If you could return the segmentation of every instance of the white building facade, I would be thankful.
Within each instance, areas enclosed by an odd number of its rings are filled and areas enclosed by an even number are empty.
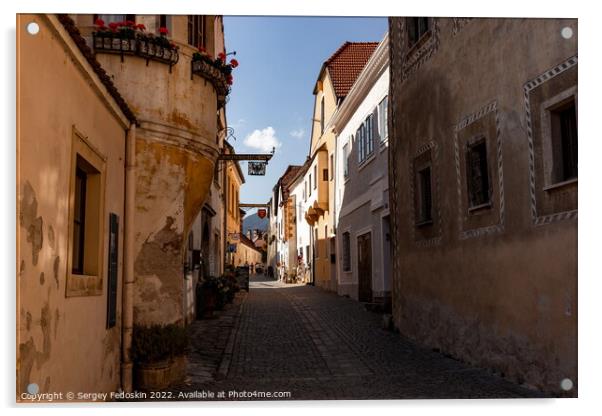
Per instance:
[[[389,82],[389,56],[388,35],[378,46],[331,121],[336,135],[335,214],[337,250],[337,286],[339,295],[347,295],[362,302],[390,304],[391,292],[391,270],[388,192],[388,147],[387,114]]]

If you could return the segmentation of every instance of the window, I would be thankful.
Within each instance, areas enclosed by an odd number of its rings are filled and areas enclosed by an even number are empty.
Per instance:
[[[197,47],[206,47],[205,30],[205,16],[201,15],[188,15],[188,44]]]
[[[490,203],[490,187],[487,158],[486,139],[482,138],[475,143],[468,145],[466,158],[467,168],[467,184],[469,203],[469,208],[479,207]]]
[[[367,157],[373,153],[373,133],[374,129],[373,120],[373,115],[371,114],[366,118],[365,123],[365,131],[366,149],[367,149],[366,153],[366,157]]]
[[[431,177],[431,167],[428,166],[418,171],[418,193],[417,191],[418,199],[418,225],[432,222],[432,200]]]
[[[314,170],[313,168],[314,173],[313,178],[314,176],[313,189],[315,189],[317,188],[318,175],[317,172],[317,165],[318,164],[314,165]]]
[[[102,19],[107,26],[109,23],[114,23],[126,21],[131,21],[135,22],[136,14],[124,14],[126,15],[120,14],[95,14],[93,18],[93,23],[98,19]]]
[[[429,22],[427,17],[410,17],[406,19],[408,39],[408,45],[410,48],[414,46],[429,30]]]
[[[330,175],[329,180],[332,181],[334,177],[334,154],[331,154],[330,157]]]
[[[307,181],[304,181],[304,201],[307,201]]]
[[[349,174],[349,142],[343,146],[343,157],[344,177],[347,178]],[[353,139],[353,135],[350,140],[350,143]]]
[[[554,183],[562,182],[577,178],[577,151],[578,147],[577,138],[577,120],[574,96],[569,101],[561,104],[550,110],[552,145],[553,168],[552,173]]]
[[[168,37],[172,32],[172,20],[171,16],[165,15],[159,15],[158,22],[158,26],[157,30],[158,32],[158,28],[164,27],[168,29]]]
[[[325,114],[324,101],[324,97],[322,97],[321,102],[321,109],[320,124],[321,134],[325,133],[324,132],[324,120]]]
[[[358,130],[356,134],[356,140],[358,151],[358,163],[364,162],[373,152],[373,128],[374,130],[373,121],[373,116],[371,113],[362,124]]]
[[[85,296],[102,294],[104,285],[102,284],[103,274],[103,256],[105,244],[110,235],[104,236],[104,186],[106,158],[98,153],[87,141],[84,136],[79,134],[74,128],[73,133],[73,146],[69,210],[69,219],[68,270],[66,286],[66,296]]]
[[[364,148],[363,131],[363,125],[358,128],[358,129],[356,133],[356,144],[358,156],[358,163],[361,163],[364,159],[365,158],[364,153],[365,152]]]
[[[387,114],[388,108],[388,97],[386,97],[378,104],[378,132],[381,142],[385,141],[388,137],[388,112]]]
[[[76,160],[74,198],[73,225],[72,246],[72,273],[78,275],[96,275],[98,272],[98,259],[95,254],[98,247],[99,231],[99,209],[92,204],[97,203],[99,198],[100,172],[96,169],[81,156],[77,155]]]
[[[350,233],[348,232],[344,232],[342,236],[343,262],[343,271],[347,271],[345,272],[351,271],[351,267],[350,244]]]
[[[85,206],[86,196],[87,174],[81,167],[76,166],[75,187],[74,213],[73,220],[73,247],[72,272],[75,274],[84,274],[84,253],[85,231]]]
[[[323,181],[328,181],[329,179],[328,169],[323,169]]]
[[[310,172],[309,177],[309,185],[308,196],[311,196],[312,184],[312,176]]]

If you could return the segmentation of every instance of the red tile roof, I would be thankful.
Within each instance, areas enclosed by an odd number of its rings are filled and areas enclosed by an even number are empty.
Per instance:
[[[344,98],[348,93],[360,73],[363,69],[379,43],[377,42],[346,42],[323,64],[328,69],[335,91],[337,98]]]

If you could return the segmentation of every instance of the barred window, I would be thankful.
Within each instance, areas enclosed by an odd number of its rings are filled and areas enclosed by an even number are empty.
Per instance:
[[[406,21],[408,40],[408,48],[414,46],[429,30],[429,22],[427,17],[407,17]]]

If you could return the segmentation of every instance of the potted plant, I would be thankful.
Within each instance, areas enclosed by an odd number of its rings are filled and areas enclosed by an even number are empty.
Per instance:
[[[186,374],[186,356],[189,340],[186,328],[175,324],[161,325],[156,324],[151,326],[139,325],[134,326],[131,353],[134,364],[134,379],[136,387],[141,390],[152,391],[163,389],[183,380]]]
[[[208,318],[212,317],[218,303],[218,287],[219,283],[216,277],[210,276],[203,281],[202,286],[202,296],[203,312],[203,316]]]

